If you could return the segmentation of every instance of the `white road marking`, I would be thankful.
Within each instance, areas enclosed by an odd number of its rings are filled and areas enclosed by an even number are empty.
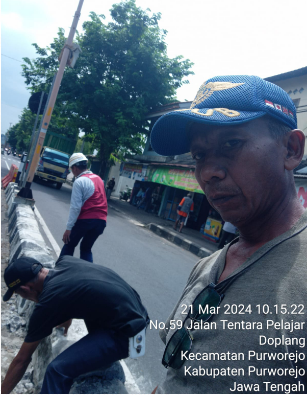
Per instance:
[[[123,368],[126,379],[125,384],[127,391],[132,394],[139,394],[141,393],[140,389],[132,375],[127,365],[124,360],[120,360],[119,362],[120,362]]]
[[[4,160],[8,170],[10,170],[10,168],[7,162],[5,161],[7,160]]]
[[[59,256],[61,251],[61,250],[56,241],[52,235],[49,229],[41,215],[38,210],[37,206],[35,206],[35,208],[34,212],[38,219],[38,220],[42,227],[49,241],[57,256]]]
[[[136,394],[140,394],[141,392],[127,365],[124,360],[120,360],[119,362],[120,362],[123,368],[125,374],[126,380],[125,385],[129,393]],[[58,257],[60,254],[61,250],[56,241],[52,235],[47,225],[39,212],[37,208],[37,206],[35,206],[35,208],[34,212],[48,239],[52,247],[57,255]]]

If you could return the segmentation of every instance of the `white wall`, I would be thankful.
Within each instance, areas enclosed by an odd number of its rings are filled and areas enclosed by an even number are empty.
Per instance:
[[[135,180],[130,179],[119,175],[120,167],[121,163],[117,162],[116,163],[110,170],[109,175],[109,179],[111,179],[115,176],[115,187],[113,191],[112,196],[119,197],[121,191],[126,189],[127,184],[129,188],[133,188]]]

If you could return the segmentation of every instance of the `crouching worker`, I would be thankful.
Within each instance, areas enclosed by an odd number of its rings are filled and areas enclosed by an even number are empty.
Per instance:
[[[4,279],[9,289],[3,297],[3,301],[8,301],[14,292],[24,298],[37,303],[30,319],[26,337],[17,355],[12,362],[2,384],[1,393],[9,394],[22,378],[31,360],[32,355],[42,339],[50,335],[54,327],[63,324],[68,328],[73,318],[84,319],[89,333],[64,351],[48,365],[42,386],[41,393],[50,394],[68,394],[75,378],[82,374],[99,369],[121,359],[127,358],[129,353],[129,342],[146,327],[149,320],[146,309],[143,305],[137,292],[112,270],[102,266],[69,256],[62,256],[58,260],[54,269],[47,269],[33,258],[23,257],[12,262],[5,270]]]

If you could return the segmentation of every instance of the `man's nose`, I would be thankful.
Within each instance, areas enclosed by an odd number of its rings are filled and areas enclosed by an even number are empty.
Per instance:
[[[213,179],[217,179],[221,180],[225,178],[226,176],[226,170],[222,165],[222,164],[216,161],[210,160],[207,161],[201,165],[200,174],[201,181],[204,183],[207,183],[213,180]]]

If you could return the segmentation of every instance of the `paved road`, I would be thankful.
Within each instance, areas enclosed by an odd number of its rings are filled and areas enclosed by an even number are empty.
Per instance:
[[[96,242],[93,249],[94,261],[113,269],[135,288],[140,295],[144,304],[147,308],[151,319],[160,322],[166,319],[179,297],[197,257],[186,251],[178,248],[174,245],[150,232],[115,210],[109,209],[107,227],[104,233]],[[61,190],[57,190],[54,185],[42,182],[32,184],[33,195],[38,209],[53,236],[60,247],[63,245],[62,238],[68,216],[71,189],[69,185],[64,185]],[[147,332],[147,350],[145,356],[137,360],[127,359],[126,363],[142,393],[150,393],[166,374],[166,370],[161,363],[164,347],[157,330],[152,329]],[[3,176],[8,171],[4,162],[5,159],[9,165],[18,161],[6,156],[1,161]],[[74,256],[79,256],[77,249]]]

